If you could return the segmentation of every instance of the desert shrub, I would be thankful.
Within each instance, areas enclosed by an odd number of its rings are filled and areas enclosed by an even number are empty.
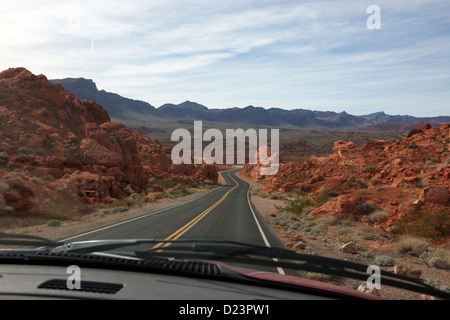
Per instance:
[[[400,182],[395,186],[401,188],[410,187],[410,184],[409,183],[405,181],[402,181]]]
[[[164,177],[164,178],[158,180],[154,183],[160,186],[164,189],[169,189],[174,187],[176,183]]]
[[[298,189],[303,192],[310,192],[311,188],[309,184],[307,183],[302,183],[298,185]]]
[[[43,145],[47,150],[49,149],[53,149],[54,145],[54,141],[48,138],[47,138],[43,141]]]
[[[339,248],[344,244],[351,242],[355,241],[354,240],[354,238],[350,235],[344,235],[338,238],[338,242],[337,243]]]
[[[131,200],[135,202],[139,202],[140,201],[142,197],[141,195],[136,193],[133,193],[129,195],[130,200]]]
[[[39,210],[41,214],[48,219],[52,219],[63,220],[79,213],[83,208],[83,203],[78,199],[73,198],[69,199],[57,199],[51,200],[47,207],[47,208]]]
[[[376,166],[373,164],[368,164],[366,168],[366,171],[373,174],[374,173],[376,172]]]
[[[378,178],[374,177],[373,176],[370,180],[370,181],[374,186],[379,184],[380,182]]]
[[[405,220],[406,219],[396,221],[393,225],[391,231],[395,234],[407,234],[414,237],[422,237],[437,241],[441,240],[448,236],[448,230],[450,222],[450,210],[444,210],[434,213],[423,213],[419,210],[410,213],[410,222]]]
[[[303,214],[301,217],[302,220],[308,221],[315,220],[315,217],[313,216],[311,216],[307,214]]]
[[[426,278],[422,281],[424,281],[424,283],[437,289],[444,292],[450,293],[450,287],[444,285],[440,285],[438,280],[433,279],[429,278]]]
[[[188,195],[192,194],[192,191],[188,189],[186,185],[182,184],[184,185],[180,185],[175,188],[180,191],[182,191],[180,192],[184,195]]]
[[[41,163],[40,161],[36,159],[32,159],[31,161],[30,159],[30,165],[34,166],[38,166],[42,164]]]
[[[37,155],[44,156],[46,155],[46,151],[42,148],[37,148],[39,149],[35,149],[37,150],[35,151]]]
[[[145,196],[143,199],[143,203],[152,203],[154,200],[154,198],[149,196]]]
[[[335,197],[339,195],[337,191],[330,189],[326,189],[321,193],[330,197]]]
[[[359,189],[366,189],[368,188],[367,184],[360,180],[356,180],[357,186],[358,184]]]
[[[318,217],[320,218],[316,219],[317,223],[323,224],[329,226],[336,226],[341,224],[341,219],[340,219],[336,216],[327,216],[323,217]]]
[[[387,220],[389,213],[383,210],[376,210],[370,214],[368,218],[368,221],[373,223],[376,222],[383,222]]]
[[[127,207],[117,207],[113,209],[113,213],[119,213],[128,211],[130,209]]]
[[[307,221],[305,224],[306,227],[312,227],[312,231],[315,232],[326,232],[330,226],[335,226],[340,224],[340,222],[339,218],[335,217],[320,217],[313,221]]]
[[[306,221],[304,224],[304,226],[309,228],[315,225],[315,222],[313,221]]]
[[[300,222],[296,222],[291,225],[291,229],[298,230],[299,228],[300,226],[301,228],[301,224]]]
[[[284,195],[283,195],[279,193],[274,193],[276,194],[271,194],[269,197],[269,198],[274,200],[285,199]]]
[[[3,176],[3,179],[8,180],[6,179],[17,178],[23,178],[27,176],[28,174],[28,172],[20,170],[21,169],[15,169],[14,171],[10,172]]]
[[[344,235],[349,233],[353,230],[349,227],[340,227],[335,230],[336,234],[340,235]]]
[[[344,191],[350,188],[355,181],[354,177],[350,177],[346,182],[342,184],[339,188],[340,191]]]
[[[375,265],[390,267],[393,267],[396,263],[396,261],[391,257],[384,255],[383,256],[379,256],[375,257],[374,262]]]
[[[330,200],[330,198],[332,198],[338,196],[338,193],[334,190],[330,189],[326,189],[321,192],[321,194],[316,198],[315,202],[315,206],[318,207],[322,206],[324,204]]]
[[[56,219],[53,219],[49,221],[48,220],[47,225],[49,227],[59,227],[61,225],[61,221]]]
[[[129,185],[123,188],[123,190],[129,195],[135,194],[135,192],[133,188],[132,189],[131,185]]]
[[[251,195],[254,195],[262,198],[266,198],[267,197],[264,192],[260,189],[252,189],[251,191]]]
[[[297,215],[301,215],[305,213],[306,213],[307,209],[310,208],[314,208],[315,205],[313,201],[308,197],[298,196],[296,199],[288,201],[286,206],[282,207],[278,206],[275,206],[279,211],[293,213]]]
[[[358,205],[357,206],[358,212],[362,215],[368,215],[375,211],[376,210],[376,206],[373,203],[369,202],[364,202],[366,203],[362,203]]]
[[[433,267],[445,270],[450,270],[450,263],[447,261],[439,257],[432,257],[428,262],[428,266],[429,264],[432,268]]]
[[[364,251],[360,253],[361,256],[365,258],[372,258],[374,257],[372,253],[369,251]]]
[[[425,263],[433,267],[442,269],[446,270],[450,270],[450,251],[442,249],[438,249],[431,251],[427,251],[426,254],[422,255],[421,257]]]
[[[273,222],[274,222],[275,225],[286,226],[287,224],[286,220],[283,218],[279,217],[275,217]]]
[[[408,254],[419,257],[420,256],[425,253],[428,249],[429,245],[428,243],[416,238],[411,237],[407,237],[402,239],[398,242],[397,247],[398,252],[404,254]]]
[[[12,168],[15,166],[14,162],[10,161],[9,160],[5,166],[5,168],[11,169]]]
[[[109,198],[109,204],[105,207],[109,208],[122,207],[128,206],[128,202],[126,202],[126,201],[113,198],[111,198],[110,200]]]
[[[25,155],[27,155],[29,153],[29,149],[25,147],[20,147],[18,150],[19,152]]]
[[[377,237],[377,235],[373,233],[369,233],[371,232],[367,233],[363,233],[361,236],[362,239],[365,240],[375,240]]]
[[[421,188],[427,187],[428,186],[428,182],[426,181],[422,181],[420,180],[414,183],[414,187]]]

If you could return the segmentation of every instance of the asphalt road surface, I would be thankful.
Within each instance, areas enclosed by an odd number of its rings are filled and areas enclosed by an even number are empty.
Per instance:
[[[265,224],[250,200],[250,185],[235,175],[240,169],[222,173],[227,184],[210,191],[195,199],[186,202],[182,204],[164,209],[106,227],[101,228],[62,240],[66,242],[93,240],[118,239],[162,239],[167,240],[188,239],[226,240],[243,242],[271,247],[283,247],[280,241]],[[262,269],[283,274],[284,270],[280,268],[258,267]],[[155,246],[163,248],[171,243],[160,243]]]

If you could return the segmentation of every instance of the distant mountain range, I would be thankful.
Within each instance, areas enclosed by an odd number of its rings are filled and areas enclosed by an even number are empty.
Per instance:
[[[249,106],[244,108],[210,109],[203,105],[190,101],[186,101],[180,104],[165,104],[157,108],[146,102],[126,98],[114,93],[99,90],[92,80],[81,78],[67,78],[63,79],[49,80],[53,83],[60,83],[64,88],[73,93],[81,100],[94,100],[105,108],[111,117],[120,120],[132,120],[142,116],[162,118],[173,120],[196,120],[265,126],[290,126],[308,128],[350,129],[385,130],[401,130],[410,126],[404,124],[414,123],[414,127],[426,122],[435,124],[450,123],[450,116],[428,117],[416,117],[405,115],[389,115],[383,112],[378,112],[366,115],[355,116],[344,112],[337,113],[333,112],[315,111],[302,109],[286,110],[279,108],[273,108],[267,109],[260,107]]]
[[[108,92],[104,90],[98,90],[97,86],[92,80],[81,78],[67,78],[63,79],[48,80],[53,83],[59,83],[67,90],[71,92],[82,101],[85,99],[89,100],[93,100],[104,107],[112,118],[123,119],[129,119],[129,113],[133,112],[141,114],[150,114],[156,110],[153,106],[146,102],[142,101],[125,98],[117,94]]]

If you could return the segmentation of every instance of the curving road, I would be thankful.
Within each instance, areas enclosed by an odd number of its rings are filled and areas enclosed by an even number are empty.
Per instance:
[[[197,198],[176,206],[154,212],[132,219],[106,227],[101,228],[62,240],[66,242],[90,240],[119,239],[142,239],[146,238],[171,240],[182,239],[200,239],[237,241],[272,247],[283,247],[282,243],[265,224],[250,201],[250,185],[235,175],[240,169],[222,172],[226,185],[210,191]],[[272,270],[283,274],[284,272],[280,267]],[[162,248],[168,244],[161,244],[156,245]]]

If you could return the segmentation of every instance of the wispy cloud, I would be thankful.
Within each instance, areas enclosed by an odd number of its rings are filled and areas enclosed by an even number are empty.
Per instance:
[[[382,13],[382,30],[370,30],[366,29],[367,7],[373,2],[356,0],[334,1],[256,1],[252,0],[211,2],[204,0],[126,1],[59,1],[3,0],[0,5],[0,28],[5,31],[0,38],[0,70],[15,66],[25,66],[35,73],[44,73],[50,78],[77,77],[92,78],[100,88],[137,99],[145,100],[157,106],[167,102],[181,102],[189,99],[211,107],[244,106],[251,104],[265,107],[308,108],[364,113],[382,110],[392,113],[422,115],[437,115],[448,114],[450,97],[450,31],[450,23],[447,16],[450,6],[446,0],[377,1]]]

